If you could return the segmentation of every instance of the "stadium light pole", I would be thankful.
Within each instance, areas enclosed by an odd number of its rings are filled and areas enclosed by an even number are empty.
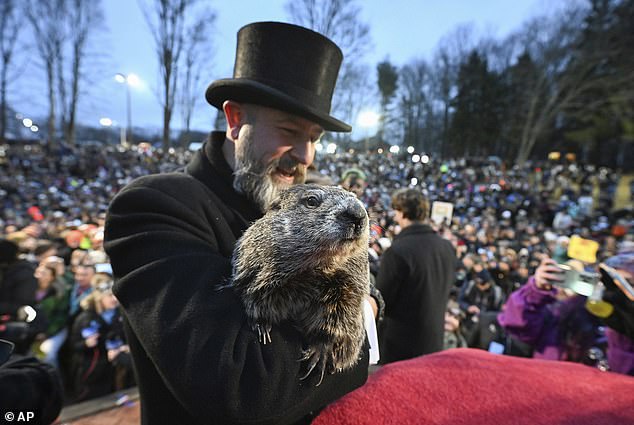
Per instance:
[[[132,73],[128,74],[117,73],[115,76],[115,80],[119,83],[127,85],[126,86],[127,124],[127,129],[126,142],[128,145],[133,143],[132,129],[131,106],[131,92],[130,87],[138,85],[139,81],[138,76]]]

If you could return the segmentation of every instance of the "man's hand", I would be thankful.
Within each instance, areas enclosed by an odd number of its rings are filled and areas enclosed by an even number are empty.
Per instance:
[[[89,337],[85,339],[85,344],[88,348],[92,348],[96,346],[98,342],[99,336],[98,332],[97,334],[92,335]]]
[[[478,306],[474,305],[470,305],[467,309],[467,313],[475,315],[477,315],[480,313],[480,309]]]
[[[112,350],[108,350],[107,355],[108,361],[111,362],[117,357],[121,350],[119,349],[110,349]]]

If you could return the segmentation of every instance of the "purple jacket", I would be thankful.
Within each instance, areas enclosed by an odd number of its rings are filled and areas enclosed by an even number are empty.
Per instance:
[[[537,358],[555,360],[566,360],[569,356],[559,334],[558,324],[560,309],[552,309],[547,313],[548,306],[556,301],[556,290],[542,290],[536,287],[534,276],[525,285],[510,295],[503,310],[498,316],[498,320],[508,333],[522,341],[532,345],[534,349],[533,357]],[[634,342],[626,336],[608,328],[606,334],[608,342],[607,357],[611,370],[620,373],[634,375]],[[576,297],[566,302],[575,303],[585,302],[585,298]]]

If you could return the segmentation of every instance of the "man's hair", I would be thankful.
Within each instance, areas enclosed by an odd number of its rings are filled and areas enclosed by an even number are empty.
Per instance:
[[[88,269],[92,270],[93,273],[96,273],[96,269],[94,265],[93,264],[85,263],[79,263],[81,264],[77,265],[77,269],[81,268]]]
[[[17,259],[19,249],[17,244],[9,240],[2,238],[4,239],[0,239],[0,264],[10,264],[16,261]]]
[[[41,265],[48,270],[51,271],[53,278],[53,280],[57,279],[58,275],[57,274],[57,269],[54,264],[50,263],[45,263]]]
[[[429,202],[421,192],[417,190],[409,188],[396,190],[392,195],[392,208],[398,211],[402,212],[404,218],[414,221],[421,221],[427,217],[429,212]]]
[[[258,110],[261,108],[259,105],[248,103],[239,102],[240,106],[243,116],[243,120],[241,124],[248,124],[255,125],[257,121]]]

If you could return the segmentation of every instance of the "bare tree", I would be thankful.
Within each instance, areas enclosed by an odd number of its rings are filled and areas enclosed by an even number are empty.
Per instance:
[[[597,75],[596,71],[602,67],[608,60],[618,61],[620,52],[617,47],[608,48],[588,55],[580,56],[577,46],[580,33],[587,11],[577,5],[559,13],[551,18],[537,18],[529,22],[522,31],[527,49],[537,64],[539,72],[531,82],[531,87],[526,94],[527,115],[522,130],[516,162],[521,164],[527,160],[537,142],[547,133],[559,115],[567,111],[577,108],[590,109],[605,106],[614,101],[614,97],[596,96],[596,91],[610,92],[631,97],[632,93],[626,94],[619,91],[623,87],[627,87],[631,79],[631,72],[618,73],[611,76]],[[592,104],[588,104],[588,99],[592,99]]]
[[[355,0],[300,0],[287,2],[286,8],[294,22],[318,32],[335,41],[342,50],[347,61],[356,61],[365,55],[371,47],[370,33],[368,25],[360,21],[360,9]]]
[[[335,111],[338,117],[343,117],[344,121],[353,122],[353,118],[358,116],[363,106],[368,104],[372,95],[372,86],[368,78],[371,74],[370,67],[364,64],[348,63],[344,65],[344,71],[340,73],[337,83],[337,90],[333,100],[332,110]],[[328,135],[334,142],[346,142],[350,140],[350,133],[341,133],[335,132]]]
[[[101,7],[101,0],[70,0],[67,17],[68,31],[68,39],[70,54],[70,62],[69,83],[62,82],[60,93],[64,93],[62,107],[62,122],[65,138],[72,146],[75,142],[75,132],[77,108],[80,97],[81,82],[84,78],[84,70],[86,63],[87,50],[91,35],[101,28],[100,24],[104,19]],[[66,97],[66,88],[69,84],[70,88],[69,98]],[[63,72],[59,72],[63,80]],[[62,61],[60,56],[60,66]]]
[[[293,22],[318,32],[333,40],[342,50],[344,54],[344,61],[339,75],[338,84],[333,100],[333,110],[346,121],[352,122],[355,116],[348,114],[358,111],[358,107],[352,106],[349,102],[357,98],[351,91],[363,91],[367,86],[367,81],[360,72],[360,63],[365,54],[372,48],[369,26],[360,20],[360,9],[355,0],[290,0],[285,7]]]
[[[75,134],[76,118],[82,83],[86,76],[84,72],[91,35],[101,28],[103,13],[101,9],[101,0],[28,0],[26,7],[26,16],[32,28],[36,47],[46,75],[49,109],[48,125],[49,143],[55,138],[58,120],[65,141],[71,145],[75,143]]]
[[[59,50],[64,38],[63,25],[66,7],[66,0],[29,0],[25,2],[27,19],[32,29],[36,49],[45,71],[49,109],[47,123],[49,148],[51,146],[56,134],[56,106],[57,100],[56,89],[57,60],[60,55]]]
[[[7,125],[7,99],[8,73],[12,62],[14,51],[22,25],[19,13],[18,5],[17,1],[11,0],[4,0],[0,6],[0,140],[5,142],[5,137]]]
[[[210,68],[207,62],[213,54],[213,51],[209,28],[214,23],[216,16],[212,10],[207,10],[196,14],[197,18],[195,22],[187,29],[184,41],[184,50],[183,63],[184,75],[179,88],[179,94],[177,98],[183,121],[183,127],[182,138],[187,137],[190,131],[191,118],[197,102],[200,97],[200,92],[201,70]],[[205,62],[205,66],[201,66],[201,62]]]
[[[159,100],[163,109],[163,148],[167,149],[170,144],[170,125],[175,103],[179,70],[179,61],[184,48],[186,25],[186,14],[196,0],[154,0],[154,7],[152,12],[142,4],[141,5],[147,23],[154,39],[156,52],[159,63],[160,75],[160,81]]]

